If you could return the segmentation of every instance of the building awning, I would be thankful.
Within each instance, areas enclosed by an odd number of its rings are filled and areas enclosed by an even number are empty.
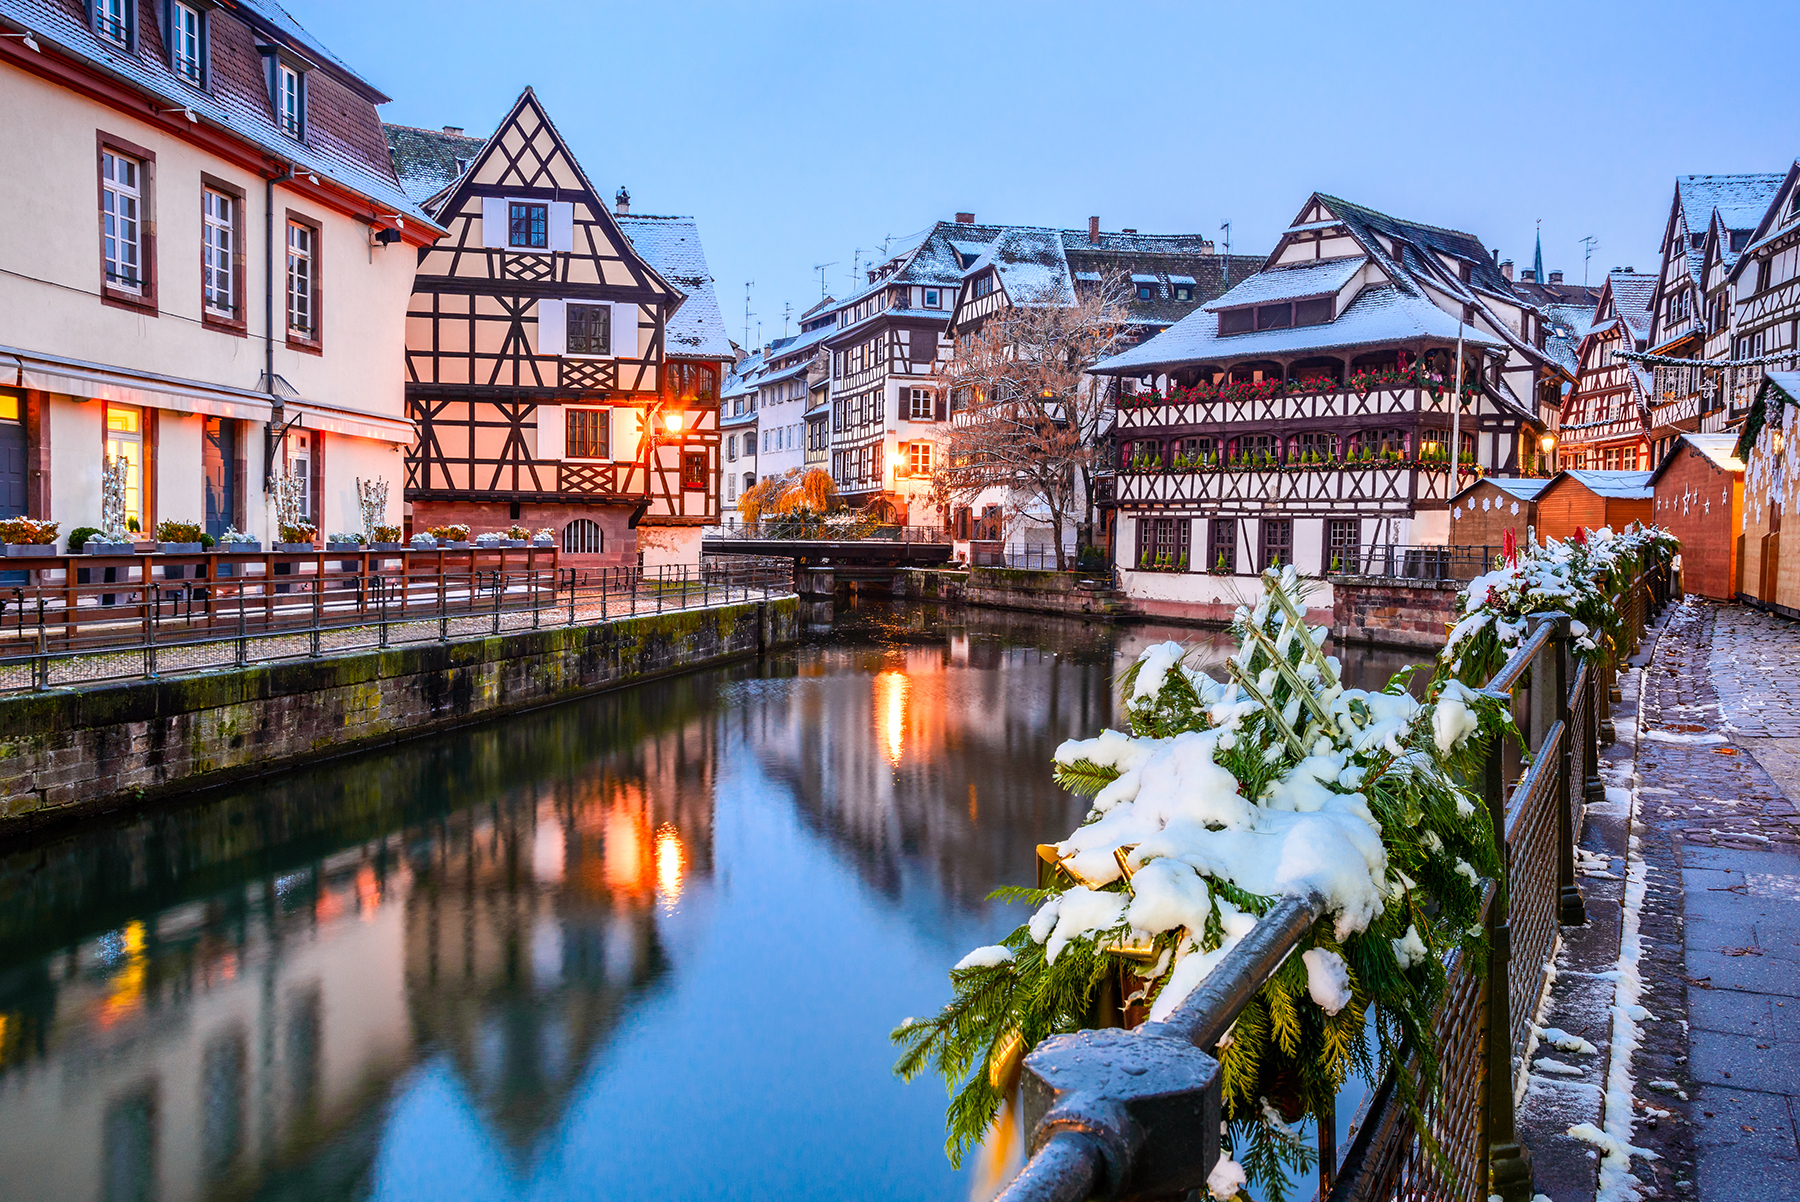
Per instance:
[[[312,401],[292,400],[286,403],[286,413],[290,420],[298,416],[298,428],[409,445],[413,442],[414,428],[410,422],[403,419],[322,405]]]
[[[0,353],[18,364],[16,386],[83,398],[211,416],[267,421],[271,413],[268,397],[245,390],[223,389],[173,377],[131,372],[102,365],[0,348]]]

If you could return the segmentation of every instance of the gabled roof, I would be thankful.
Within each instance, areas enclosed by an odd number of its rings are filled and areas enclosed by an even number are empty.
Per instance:
[[[1797,160],[1790,168],[1756,225],[1744,250],[1732,263],[1728,279],[1735,281],[1751,251],[1758,249],[1769,238],[1783,232],[1788,223],[1787,218],[1794,211],[1792,198],[1796,189],[1800,187],[1800,160]]]
[[[1468,233],[1395,218],[1379,211],[1322,193],[1314,196],[1343,222],[1357,240],[1377,260],[1394,261],[1381,245],[1378,234],[1402,243],[1399,266],[1408,277],[1423,276],[1437,282],[1442,268],[1428,265],[1421,260],[1421,251],[1444,254],[1470,264],[1470,284],[1476,288],[1511,299],[1515,294],[1491,255],[1478,238]],[[1409,288],[1412,282],[1409,278],[1400,285]]]
[[[970,276],[989,266],[993,267],[1009,299],[1016,305],[1068,305],[1074,303],[1074,290],[1059,231],[1032,227],[1006,228],[983,257],[964,272]]]
[[[1690,275],[1697,286],[1703,286],[1704,250],[1692,247],[1691,235],[1705,232],[1715,210],[1719,211],[1726,229],[1748,231],[1754,229],[1785,177],[1780,174],[1734,174],[1730,175],[1686,175],[1676,177],[1676,199],[1690,240],[1685,245]]]
[[[676,357],[729,360],[733,354],[695,220],[686,216],[622,215],[615,219],[634,247],[659,274],[687,296],[667,318],[665,330],[665,355]]]
[[[1291,355],[1308,351],[1336,350],[1409,341],[1421,338],[1456,339],[1459,323],[1430,301],[1404,292],[1389,283],[1364,289],[1334,321],[1319,325],[1276,329],[1222,336],[1218,332],[1219,315],[1206,309],[1197,310],[1164,332],[1131,349],[1103,361],[1091,369],[1095,374],[1136,375],[1201,363],[1223,364],[1270,355]],[[1468,344],[1498,347],[1504,344],[1470,327],[1462,328]]]
[[[1654,275],[1616,270],[1608,274],[1606,287],[1611,290],[1614,309],[1618,317],[1626,323],[1637,340],[1641,342],[1649,337],[1651,318],[1649,306],[1656,291],[1659,278]]]
[[[1719,469],[1731,474],[1741,474],[1745,469],[1745,463],[1735,455],[1738,434],[1730,433],[1681,433],[1677,446],[1684,445],[1708,459]],[[1651,474],[1652,487],[1678,458],[1675,453],[1668,454]]]
[[[1250,277],[1203,308],[1214,311],[1265,302],[1334,295],[1369,262],[1367,256],[1353,256],[1290,266],[1275,266]]]
[[[84,17],[87,4],[31,0],[0,0],[0,16],[11,26],[32,31],[47,55],[54,52],[150,98],[153,106],[173,111],[172,119],[179,120],[183,109],[193,112],[199,124],[214,127],[282,163],[293,163],[297,173],[322,176],[387,213],[395,213],[435,234],[443,229],[402,189],[389,160],[375,107],[388,99],[317,42],[273,0],[240,0],[223,8],[210,30],[214,67],[211,90],[196,89],[177,79],[161,49],[160,21],[150,19],[151,5],[141,5],[136,50],[128,52],[98,37]],[[258,56],[257,41],[290,48],[319,65],[309,76],[309,121],[304,142],[278,128]]]
[[[421,204],[456,180],[485,144],[485,138],[467,136],[449,129],[433,130],[384,123],[383,127],[395,173],[402,187],[413,200]]]
[[[1543,306],[1542,312],[1545,320],[1545,353],[1573,377],[1579,373],[1578,347],[1593,327],[1596,307],[1576,304],[1554,303]]]
[[[1641,500],[1652,497],[1650,485],[1652,473],[1648,471],[1605,471],[1572,469],[1559,472],[1550,483],[1566,479],[1573,481],[1597,495],[1611,499]]]
[[[1519,500],[1531,500],[1536,498],[1550,482],[1549,478],[1484,477],[1458,491],[1450,500],[1452,507],[1465,495],[1484,484],[1495,487]]]

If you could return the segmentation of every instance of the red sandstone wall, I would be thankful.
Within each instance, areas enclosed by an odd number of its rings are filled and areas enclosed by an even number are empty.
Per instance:
[[[1454,623],[1462,585],[1458,582],[1405,585],[1383,578],[1365,577],[1334,579],[1333,638],[1341,641],[1370,642],[1423,649],[1439,649],[1445,644],[1448,627]]]
[[[604,552],[597,555],[561,554],[558,562],[565,567],[635,566],[637,562],[636,532],[627,525],[633,508],[622,505],[591,505],[521,502],[519,519],[511,519],[509,502],[423,501],[413,503],[412,530],[417,533],[445,524],[468,524],[472,536],[488,531],[504,531],[516,522],[534,532],[546,526],[555,531],[560,548],[563,529],[569,522],[582,517],[596,522],[602,527]]]

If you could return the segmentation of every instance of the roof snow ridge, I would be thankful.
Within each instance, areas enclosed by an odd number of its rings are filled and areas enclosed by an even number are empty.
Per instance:
[[[1401,218],[1377,209],[1341,198],[1320,192],[1316,194],[1319,199],[1329,202],[1332,206],[1343,205],[1386,220],[1438,233],[1450,234],[1469,239],[1479,244],[1481,240],[1467,231],[1446,227],[1442,227],[1407,218]]]

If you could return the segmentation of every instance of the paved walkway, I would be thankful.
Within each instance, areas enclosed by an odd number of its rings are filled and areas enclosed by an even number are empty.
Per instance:
[[[1676,1192],[1722,1202],[1800,1198],[1800,801],[1800,624],[1755,610],[1690,600],[1671,612],[1645,675],[1638,769],[1642,779],[1641,833],[1647,862],[1667,868],[1680,886],[1682,1012],[1660,1015],[1658,1043],[1685,1045],[1683,1059],[1654,1074],[1639,1071],[1639,1099],[1658,1095],[1651,1081],[1669,1080],[1692,1135],[1693,1186]],[[1652,897],[1645,910],[1666,918],[1677,899]],[[1686,1029],[1676,1040],[1675,1019]]]

